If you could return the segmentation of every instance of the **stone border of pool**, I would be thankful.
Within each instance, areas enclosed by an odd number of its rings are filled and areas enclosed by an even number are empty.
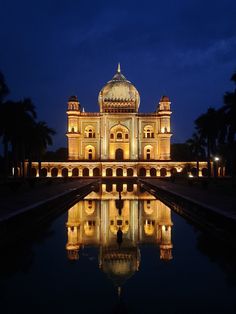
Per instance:
[[[164,186],[158,185],[158,181],[151,182],[148,180],[144,180],[140,179],[139,181],[142,187],[146,190],[151,194],[162,201],[176,212],[190,221],[219,238],[223,238],[230,243],[231,246],[236,247],[236,244],[234,240],[236,236],[236,218],[228,212],[215,207],[191,197],[178,192],[174,191],[174,185],[169,190],[167,184]]]
[[[38,224],[51,218],[51,217],[59,215],[66,207],[71,206],[76,202],[82,199],[94,189],[99,182],[99,180],[94,180],[92,181],[74,188],[70,188],[64,192],[38,202],[20,209],[0,218],[0,247],[6,246],[12,243],[16,237],[20,236],[26,233],[26,228],[27,230]]]

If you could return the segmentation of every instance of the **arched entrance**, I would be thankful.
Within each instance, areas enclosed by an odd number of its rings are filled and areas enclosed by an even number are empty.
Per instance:
[[[132,168],[128,168],[127,171],[127,176],[133,176],[133,169]]]
[[[62,171],[62,177],[67,177],[68,175],[68,169],[67,168],[63,168]]]
[[[112,176],[112,169],[111,168],[107,168],[106,171],[106,176],[109,176],[107,177]]]
[[[123,176],[123,169],[121,168],[117,168],[116,171],[116,176]]]
[[[83,176],[89,176],[89,169],[88,168],[84,168],[83,171]]]
[[[161,168],[160,171],[160,175],[161,177],[165,177],[167,175],[167,171],[166,168]]]
[[[58,169],[56,168],[52,168],[51,173],[52,178],[53,177],[57,177],[58,173]]]
[[[123,161],[124,159],[124,154],[123,149],[119,149],[121,148],[117,149],[116,150],[115,155],[115,159],[118,161]]]
[[[47,177],[47,169],[46,168],[42,168],[40,172],[40,176],[43,177]]]
[[[72,171],[72,176],[78,176],[79,175],[79,171],[78,168],[74,168]]]
[[[139,176],[146,176],[146,169],[144,168],[140,168],[139,171]]]
[[[100,172],[99,168],[94,168],[93,171],[93,176],[100,176]]]
[[[155,168],[151,168],[150,171],[150,176],[156,176],[156,169]]]

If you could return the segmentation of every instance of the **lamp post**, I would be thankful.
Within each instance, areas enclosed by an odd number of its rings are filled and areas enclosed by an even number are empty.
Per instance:
[[[213,176],[218,177],[218,163],[220,159],[218,156],[216,156],[214,157],[214,161],[215,175]]]

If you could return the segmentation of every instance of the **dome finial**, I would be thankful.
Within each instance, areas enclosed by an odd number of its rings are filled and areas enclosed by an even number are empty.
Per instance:
[[[121,73],[121,70],[120,63],[119,61],[117,69],[117,73]]]

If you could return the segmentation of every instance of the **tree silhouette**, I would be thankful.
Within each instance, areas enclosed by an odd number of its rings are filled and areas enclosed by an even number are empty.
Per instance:
[[[22,170],[21,171],[20,175],[25,176],[25,161],[28,157],[31,163],[34,156],[39,162],[39,167],[41,167],[41,161],[42,155],[45,151],[48,145],[52,145],[52,136],[56,132],[48,126],[44,121],[37,122],[36,120],[37,116],[35,106],[30,98],[26,98],[21,101],[4,101],[4,99],[9,92],[9,90],[4,80],[4,76],[0,73],[0,136],[2,140],[4,148],[5,172],[5,177],[8,177],[9,163],[8,152],[10,148],[12,152],[12,164],[14,168],[14,176],[19,176],[18,169]]]
[[[29,175],[31,174],[31,170],[32,158],[35,158],[35,160],[38,161],[39,176],[41,173],[41,163],[43,154],[45,153],[48,146],[48,145],[52,145],[52,136],[56,134],[55,130],[49,127],[48,126],[45,121],[40,121],[36,123],[35,123],[33,127],[31,132],[28,137],[28,146],[29,168]]]
[[[234,176],[236,173],[236,167],[235,163],[236,159],[236,144],[235,140],[236,130],[236,87],[233,92],[226,92],[224,96],[224,104],[221,110],[221,112],[223,112],[225,116],[225,125],[224,134],[226,137],[226,141],[228,144],[230,149],[226,150],[229,152],[228,157],[230,171]],[[236,86],[236,74],[235,72],[231,78],[231,79],[235,84]]]
[[[197,130],[200,137],[205,141],[206,145],[206,151],[208,166],[208,176],[212,175],[211,174],[211,156],[216,153],[217,142],[219,131],[219,113],[213,108],[209,108],[206,113],[198,117],[195,121],[195,126]]]
[[[198,134],[197,133],[193,133],[192,138],[188,139],[187,142],[186,142],[189,147],[192,154],[195,158],[196,162],[197,174],[198,177],[199,175],[199,161],[203,159],[205,156],[205,152],[204,147],[205,143],[203,138]]]

